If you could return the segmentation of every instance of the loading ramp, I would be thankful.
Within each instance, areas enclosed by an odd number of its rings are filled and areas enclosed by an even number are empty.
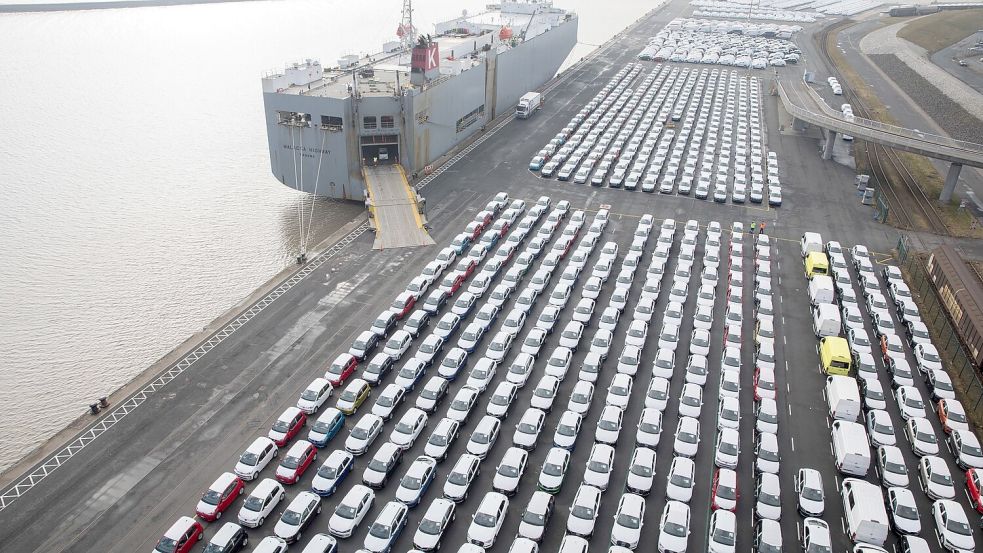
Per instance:
[[[417,193],[409,185],[402,167],[398,163],[389,165],[363,166],[362,171],[368,194],[367,204],[370,215],[370,223],[375,233],[374,249],[381,249],[435,245],[426,228],[426,221],[422,211]]]

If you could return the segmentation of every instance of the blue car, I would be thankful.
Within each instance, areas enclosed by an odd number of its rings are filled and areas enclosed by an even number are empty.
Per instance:
[[[468,249],[471,245],[472,241],[470,236],[466,233],[462,233],[455,237],[452,241],[450,245],[455,251],[459,256],[464,254]]]
[[[541,170],[543,165],[545,162],[545,158],[542,156],[536,155],[538,156],[533,157],[529,165],[529,170],[536,172]]]
[[[312,482],[312,491],[318,495],[324,497],[333,495],[337,490],[339,486],[352,471],[355,465],[355,459],[352,454],[344,450],[336,450],[331,453],[327,459],[318,470]]]
[[[455,347],[448,352],[443,359],[437,369],[437,375],[450,381],[456,380],[457,376],[467,363],[468,355],[467,351],[459,347]]]
[[[329,441],[340,432],[344,425],[346,417],[338,408],[330,407],[325,409],[312,426],[307,439],[314,445],[319,448],[326,446]]]

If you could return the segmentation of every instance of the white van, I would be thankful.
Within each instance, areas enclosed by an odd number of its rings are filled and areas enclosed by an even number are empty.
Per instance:
[[[887,513],[884,506],[882,491],[878,486],[862,480],[853,478],[845,478],[841,485],[841,493],[848,537],[855,543],[865,543],[878,546],[884,546],[889,530],[889,523]]]
[[[824,393],[829,407],[829,414],[833,419],[856,422],[861,410],[859,389],[855,379],[847,376],[831,375],[827,377]]]
[[[823,252],[823,240],[820,234],[813,232],[807,232],[802,235],[800,242],[800,251],[803,258],[812,252]]]
[[[834,287],[832,278],[827,275],[816,275],[809,281],[808,291],[811,305],[815,306],[821,304],[832,304],[834,301]]]
[[[865,477],[870,467],[871,457],[868,438],[864,426],[858,423],[844,420],[835,420],[831,426],[831,433],[835,463],[837,470],[844,474],[854,476]]]
[[[842,325],[840,312],[833,303],[821,303],[812,307],[813,323],[814,331],[817,338],[832,336],[838,336]]]

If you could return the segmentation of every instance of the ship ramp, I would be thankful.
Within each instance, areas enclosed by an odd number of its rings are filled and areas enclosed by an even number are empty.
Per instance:
[[[427,231],[426,224],[417,194],[409,185],[402,167],[398,164],[363,166],[362,171],[368,194],[367,204],[370,214],[370,222],[375,233],[374,249],[383,249],[431,245],[436,244]]]

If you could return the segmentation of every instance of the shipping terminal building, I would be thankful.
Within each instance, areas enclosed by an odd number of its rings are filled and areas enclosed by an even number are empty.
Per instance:
[[[419,172],[500,115],[513,112],[521,95],[539,88],[554,76],[577,42],[578,20],[576,13],[553,7],[551,0],[531,0],[488,5],[482,13],[468,14],[436,24],[434,34],[385,44],[381,53],[368,56],[345,56],[334,67],[326,68],[312,59],[286,67],[285,71],[265,76],[262,81],[272,174],[285,185],[314,195],[367,202],[376,229],[376,248],[431,244],[416,196],[405,177]]]

